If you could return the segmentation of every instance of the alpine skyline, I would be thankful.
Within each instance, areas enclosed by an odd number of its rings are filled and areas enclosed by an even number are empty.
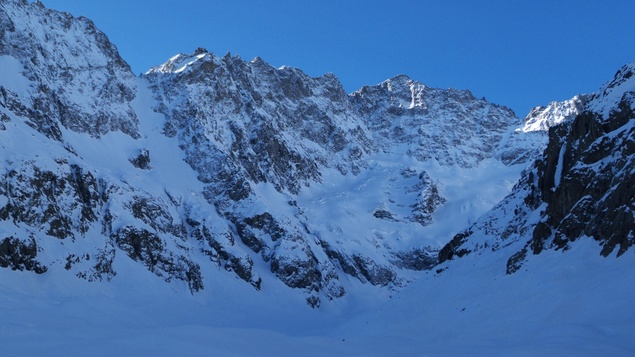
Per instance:
[[[499,0],[483,2],[456,0],[443,2],[402,0],[388,2],[355,0],[342,2],[332,0],[302,3],[280,0],[264,2],[244,0],[230,2],[201,0],[182,2],[163,0],[69,2],[61,0],[43,0],[46,7],[89,18],[110,37],[136,74],[143,73],[178,53],[191,53],[200,46],[221,56],[229,52],[246,60],[259,56],[275,67],[286,65],[301,69],[313,77],[332,72],[339,78],[347,92],[353,92],[365,85],[373,85],[399,74],[404,74],[431,87],[469,89],[474,95],[511,108],[522,118],[535,106],[545,105],[554,100],[567,100],[580,93],[591,93],[623,64],[635,60],[635,48],[624,45],[635,41],[635,24],[631,19],[635,3],[627,0],[598,1],[511,1]]]

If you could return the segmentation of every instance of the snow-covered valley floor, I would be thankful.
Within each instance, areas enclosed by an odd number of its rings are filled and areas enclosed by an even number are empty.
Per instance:
[[[566,253],[550,251],[535,257],[514,275],[505,275],[505,260],[497,260],[498,254],[465,257],[440,274],[432,271],[390,298],[379,298],[362,290],[373,288],[359,284],[356,291],[339,301],[327,303],[319,310],[309,309],[300,295],[285,293],[289,288],[274,286],[259,292],[227,274],[218,274],[219,280],[200,294],[192,296],[153,277],[151,273],[133,269],[138,275],[119,275],[110,283],[88,283],[67,274],[34,274],[0,270],[0,340],[3,356],[63,355],[68,356],[109,356],[118,355],[141,356],[366,356],[465,355],[630,355],[634,353],[635,311],[632,307],[635,291],[630,284],[635,277],[635,255],[627,254],[619,259],[599,257],[595,241],[588,240],[577,245]]]

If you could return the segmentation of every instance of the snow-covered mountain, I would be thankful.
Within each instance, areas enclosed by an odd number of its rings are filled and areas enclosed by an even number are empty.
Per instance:
[[[539,118],[547,111],[552,117],[565,119],[562,123],[549,129],[549,142],[541,158],[525,171],[512,193],[465,231],[457,235],[440,251],[440,262],[445,261],[454,257],[485,250],[504,250],[510,255],[507,265],[507,272],[512,273],[520,269],[525,261],[547,249],[568,251],[578,240],[591,238],[599,242],[602,248],[598,249],[603,256],[624,254],[635,242],[635,183],[633,179],[635,170],[634,121],[635,96],[634,64],[629,64],[619,70],[613,80],[604,85],[597,93],[562,103],[553,103],[547,108],[538,108],[533,110],[525,128],[541,126],[554,120]],[[568,121],[566,116],[572,112],[577,115]]]
[[[108,352],[135,351],[144,354],[162,349],[126,349],[125,336],[143,330],[142,341],[185,334],[183,345],[203,332],[219,333],[215,342],[229,353],[263,350],[228,346],[231,327],[269,347],[278,342],[304,352],[301,340],[318,346],[317,356],[329,352],[323,342],[338,354],[411,352],[422,344],[414,334],[442,337],[461,321],[454,303],[482,311],[464,315],[476,319],[496,312],[501,299],[485,294],[474,299],[461,287],[492,287],[492,295],[513,285],[517,294],[499,295],[522,303],[521,291],[533,291],[519,280],[501,284],[494,280],[527,266],[546,273],[534,257],[544,251],[571,250],[575,260],[577,245],[588,236],[601,242],[601,255],[624,254],[633,243],[633,65],[626,66],[598,92],[536,108],[523,120],[506,108],[475,97],[467,90],[431,88],[402,74],[347,95],[333,73],[314,78],[293,67],[274,68],[259,57],[249,61],[227,54],[221,58],[199,47],[193,54],[179,54],[137,78],[113,45],[90,21],[22,0],[4,0],[0,4],[0,160],[4,168],[0,190],[0,268],[0,292],[11,326],[0,325],[7,337],[21,341],[23,330],[36,325],[47,341],[57,340],[48,327],[63,325],[82,337],[98,333],[102,345],[120,341]],[[453,315],[436,329],[425,327],[428,317],[443,314]],[[383,323],[401,332],[390,339],[375,338]],[[339,335],[352,337],[350,349],[331,344]],[[104,322],[73,322],[81,313]],[[154,335],[155,324],[172,325]],[[156,310],[174,310],[159,319]],[[577,279],[567,286],[580,287],[585,281]],[[468,344],[480,334],[466,334]],[[482,331],[499,331],[493,323]],[[553,266],[569,265],[568,257]],[[600,270],[594,283],[605,278]]]
[[[10,252],[29,251],[28,257],[8,252],[6,265],[15,269],[64,270],[87,280],[110,280],[120,273],[112,266],[117,259],[132,259],[166,281],[184,281],[192,293],[205,289],[205,281],[221,267],[258,289],[276,278],[305,295],[310,306],[344,296],[352,285],[369,283],[389,293],[415,278],[415,272],[435,266],[437,251],[449,237],[491,207],[509,191],[522,167],[538,152],[537,144],[518,146],[513,139],[522,123],[511,110],[474,97],[469,91],[433,89],[402,75],[347,95],[334,74],[313,78],[291,67],[274,68],[259,58],[247,62],[236,56],[218,57],[200,48],[191,55],[179,54],[137,79],[109,41],[89,20],[46,9],[37,3],[9,1],[2,4],[3,124],[6,182],[3,192],[2,223]],[[478,193],[464,187],[473,183],[482,187]]]
[[[404,285],[411,275],[408,271],[428,268],[436,263],[436,250],[442,237],[426,234],[426,227],[434,225],[434,212],[444,204],[453,204],[443,196],[435,171],[444,172],[450,167],[467,172],[476,171],[483,160],[499,163],[498,151],[509,132],[521,123],[510,110],[473,97],[469,92],[431,88],[401,75],[378,85],[366,87],[348,96],[332,74],[311,78],[299,70],[287,67],[276,69],[259,58],[249,62],[227,55],[221,58],[200,49],[191,55],[177,55],[164,64],[150,70],[143,78],[148,81],[157,101],[155,109],[166,117],[163,134],[178,139],[187,161],[205,185],[204,196],[227,221],[226,233],[254,258],[270,263],[271,271],[289,286],[311,291],[310,302],[316,305],[320,294],[329,299],[343,296],[346,291],[343,275],[351,275],[362,282],[391,287]],[[213,243],[217,248],[226,243]]]

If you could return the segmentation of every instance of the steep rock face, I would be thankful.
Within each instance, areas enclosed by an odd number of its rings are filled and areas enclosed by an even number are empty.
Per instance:
[[[635,222],[633,215],[635,200],[633,171],[635,167],[635,116],[633,112],[633,92],[626,93],[616,109],[604,121],[597,113],[585,112],[568,125],[558,127],[550,133],[550,144],[545,153],[544,166],[538,168],[539,177],[538,186],[543,200],[547,206],[538,228],[534,230],[531,246],[534,253],[538,253],[547,246],[551,245],[557,248],[566,248],[570,242],[584,236],[592,237],[603,244],[602,255],[607,256],[619,245],[618,256],[622,254],[633,244],[635,236]]]
[[[401,286],[404,281],[401,270],[430,268],[435,248],[398,247],[392,237],[401,237],[409,224],[429,225],[433,223],[432,215],[445,201],[436,180],[418,166],[396,165],[376,156],[385,153],[398,153],[419,163],[435,160],[445,166],[477,167],[482,160],[497,157],[505,135],[521,123],[511,110],[473,97],[468,91],[444,90],[429,88],[404,76],[346,95],[338,80],[329,74],[314,79],[290,67],[274,68],[258,57],[250,62],[228,55],[220,58],[201,48],[191,55],[179,54],[144,75],[159,102],[155,109],[167,117],[163,132],[178,139],[188,162],[206,185],[205,197],[230,224],[233,233],[244,247],[258,254],[270,267],[274,275],[291,287],[303,289],[310,293],[309,304],[317,305],[319,295],[331,299],[344,295],[340,272],[379,286]],[[342,205],[342,211],[350,220],[329,220],[330,213],[316,210],[312,186],[331,186],[338,175],[360,183],[352,192],[347,189],[332,194],[351,197],[368,194],[377,198],[370,213],[354,212]],[[372,224],[360,231],[351,220],[367,221]],[[386,176],[386,170],[396,170],[386,181],[377,182],[374,178]],[[378,183],[382,191],[371,191]]]
[[[63,128],[97,137],[112,131],[119,131],[138,138],[138,120],[129,103],[135,96],[135,78],[129,67],[120,57],[116,48],[100,30],[87,18],[74,18],[69,14],[46,9],[41,4],[18,0],[8,0],[0,3],[0,53],[1,73],[23,73],[23,79],[17,83],[6,83],[0,86],[0,100],[7,109],[28,119],[29,124],[50,138],[61,141]]]
[[[406,145],[408,155],[422,161],[433,159],[444,165],[456,164],[463,167],[474,167],[482,160],[496,155],[496,149],[511,126],[520,125],[520,121],[510,109],[490,103],[483,99],[477,99],[468,90],[440,89],[426,86],[405,76],[400,75],[375,86],[367,86],[351,94],[351,100],[356,110],[365,120],[383,150],[388,150],[397,145]]]
[[[138,89],[138,80],[119,56],[116,49],[90,20],[46,9],[39,3],[10,0],[0,3],[0,129],[1,143],[0,162],[4,168],[0,186],[0,228],[3,232],[0,265],[14,269],[29,270],[39,273],[64,269],[88,281],[108,281],[117,275],[112,262],[127,255],[167,281],[178,280],[186,282],[192,292],[202,288],[198,264],[193,262],[191,250],[206,247],[200,242],[174,244],[186,238],[185,213],[179,216],[177,205],[167,197],[166,191],[148,192],[146,183],[129,183],[127,175],[135,170],[150,168],[148,151],[138,150],[136,158],[126,147],[140,147],[134,142],[140,138],[137,115],[132,103]],[[125,159],[107,164],[105,158],[121,156]],[[104,142],[105,137],[117,139]]]
[[[525,171],[522,178],[511,194],[467,231],[457,236],[441,250],[439,257],[441,262],[476,251],[483,252],[487,247],[496,250],[509,247],[511,254],[507,266],[508,274],[517,271],[531,254],[538,254],[547,249],[566,250],[577,240],[590,237],[598,241],[602,247],[600,254],[607,256],[617,251],[616,256],[623,254],[635,243],[635,198],[633,174],[635,167],[635,81],[631,80],[634,64],[619,70],[614,79],[591,97],[586,105],[587,110],[577,115],[575,119],[552,127],[549,131],[549,141],[541,159]]]
[[[5,237],[0,243],[0,267],[6,268],[10,268],[13,270],[23,270],[32,271],[38,274],[44,274],[47,270],[46,266],[42,266],[36,259],[37,253],[37,246],[34,239],[30,239],[26,241],[12,237]]]
[[[23,223],[36,228],[48,235],[61,239],[74,238],[77,233],[82,234],[86,233],[92,224],[97,221],[96,211],[101,204],[97,180],[89,173],[83,172],[78,165],[70,165],[60,159],[58,169],[54,171],[44,170],[33,161],[27,162],[20,162],[6,168],[0,193],[3,205],[0,209],[0,219],[9,220],[17,224]]]
[[[202,284],[198,265],[191,261],[186,247],[168,247],[166,242],[185,239],[185,228],[179,217],[175,217],[170,213],[173,209],[161,199],[122,183],[118,183],[111,177],[96,178],[96,173],[76,164],[69,164],[70,157],[59,157],[51,164],[20,160],[7,165],[0,189],[0,224],[5,231],[25,232],[26,236],[15,235],[5,242],[5,258],[12,263],[13,269],[19,266],[38,272],[46,271],[46,266],[61,266],[90,281],[109,280],[117,274],[112,267],[117,247],[135,260],[142,262],[150,270],[167,281],[178,279],[188,282],[192,291],[201,290]],[[36,246],[49,248],[37,250]]]
[[[221,59],[201,49],[192,55],[177,55],[163,65],[150,70],[146,76],[161,103],[156,109],[166,116],[165,135],[177,136],[186,155],[186,160],[199,174],[199,179],[206,184],[205,196],[234,227],[234,232],[245,246],[269,262],[272,272],[287,285],[314,293],[324,292],[328,298],[339,297],[343,292],[333,265],[320,250],[315,238],[305,227],[305,219],[298,208],[287,202],[304,187],[321,181],[321,172],[326,166],[342,173],[358,172],[364,163],[360,158],[373,148],[367,132],[358,119],[349,114],[347,97],[338,80],[331,75],[313,79],[296,69],[285,67],[277,70],[258,58],[248,62],[228,55]],[[264,204],[257,189],[272,185],[278,197],[289,208],[287,213],[270,212],[271,208]],[[311,295],[310,304],[317,305],[318,297]]]
[[[226,176],[238,175],[255,183],[264,182],[273,183],[277,190],[297,193],[301,187],[320,180],[320,166],[334,167],[344,173],[359,170],[361,155],[372,149],[370,136],[358,119],[349,115],[347,97],[338,80],[331,75],[311,79],[299,70],[287,67],[275,69],[258,57],[250,62],[227,55],[221,58],[200,49],[192,55],[177,55],[161,66],[151,69],[145,76],[152,84],[159,99],[164,99],[158,109],[168,119],[164,130],[167,135],[178,135],[184,144],[188,162],[200,173],[202,182],[229,181]],[[219,161],[227,162],[228,166],[215,170]],[[239,198],[241,192],[233,192]]]

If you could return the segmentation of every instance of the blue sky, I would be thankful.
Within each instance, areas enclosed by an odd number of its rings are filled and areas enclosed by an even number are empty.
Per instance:
[[[258,55],[276,67],[286,65],[300,68],[313,77],[330,71],[339,78],[348,92],[377,83],[398,74],[405,74],[429,86],[444,88],[470,89],[475,95],[512,108],[523,118],[533,106],[570,98],[577,94],[595,91],[623,65],[635,61],[635,1],[629,0],[482,0],[384,0],[323,0],[319,1],[261,0],[119,0],[99,1],[42,0],[47,7],[89,17],[117,46],[122,56],[136,73],[144,72],[178,53],[192,53],[198,46],[220,55],[230,52],[248,60]]]

